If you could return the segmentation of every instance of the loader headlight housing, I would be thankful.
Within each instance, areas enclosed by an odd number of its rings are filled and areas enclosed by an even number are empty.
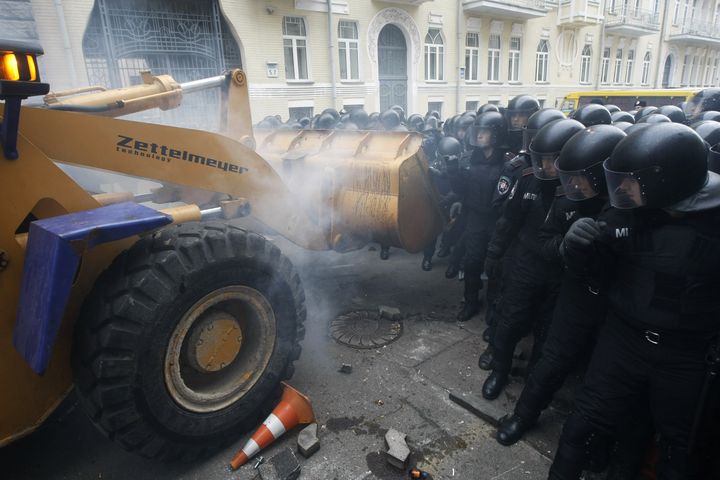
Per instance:
[[[43,50],[39,46],[29,42],[13,41],[0,41],[0,99],[11,97],[26,98],[30,96],[46,94],[49,90],[49,85],[41,83],[37,61],[37,56],[42,54]]]

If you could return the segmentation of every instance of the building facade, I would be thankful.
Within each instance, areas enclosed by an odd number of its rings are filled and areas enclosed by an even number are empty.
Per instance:
[[[557,106],[566,92],[578,90],[716,86],[720,76],[720,0],[184,0],[16,0],[0,2],[0,30],[39,40],[46,51],[40,66],[53,91],[95,84],[122,86],[137,82],[141,70],[173,74],[180,82],[214,75],[225,68],[243,67],[249,79],[253,116],[256,121],[268,114],[299,117],[318,113],[327,107],[344,108],[362,106],[368,111],[379,111],[397,103],[413,113],[439,109],[444,117],[487,103],[506,104],[511,97],[526,92],[537,96],[545,106]]]

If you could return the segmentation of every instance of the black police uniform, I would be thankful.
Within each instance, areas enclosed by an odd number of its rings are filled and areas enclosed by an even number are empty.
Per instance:
[[[451,183],[454,191],[462,198],[463,212],[465,219],[465,264],[464,295],[466,304],[474,305],[479,303],[478,294],[483,285],[481,277],[488,244],[498,216],[498,211],[493,205],[492,200],[503,165],[504,151],[494,148],[490,157],[486,158],[482,148],[476,147],[469,154],[468,162],[469,166],[450,176]]]
[[[528,377],[526,384],[515,406],[515,414],[531,424],[549,404],[554,394],[561,386],[565,378],[593,346],[599,326],[604,321],[607,301],[604,289],[593,279],[568,269],[563,274],[559,292],[547,338],[543,347],[542,354]],[[581,201],[573,201],[566,198],[561,187],[545,221],[540,230],[541,252],[548,261],[555,263],[561,262],[560,248],[564,235],[575,221],[582,217],[597,218],[607,200],[601,197],[595,197]]]
[[[689,465],[687,451],[690,431],[706,373],[705,358],[708,347],[720,329],[720,210],[716,208],[673,216],[660,209],[627,211],[609,208],[598,217],[608,225],[590,249],[566,248],[564,254],[568,265],[578,272],[591,272],[608,284],[608,317],[599,337],[582,389],[577,398],[575,411],[565,424],[559,447],[550,472],[550,479],[575,479],[579,477],[587,454],[588,441],[599,431],[610,434],[622,423],[624,414],[645,394],[649,394],[649,405],[660,440],[658,480],[695,480],[700,478]]]
[[[551,317],[562,271],[559,262],[546,260],[541,251],[540,229],[549,211],[560,180],[540,180],[533,175],[531,168],[524,170],[523,175],[513,188],[488,248],[487,256],[496,259],[503,257],[512,244],[516,243],[513,252],[514,259],[511,272],[506,272],[502,299],[497,312],[497,323],[493,344],[494,349],[493,370],[502,374],[509,374],[511,368],[513,351],[518,341],[535,327],[536,338],[531,363],[539,356],[541,344]]]

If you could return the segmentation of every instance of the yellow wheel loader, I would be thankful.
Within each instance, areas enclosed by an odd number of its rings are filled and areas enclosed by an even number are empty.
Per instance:
[[[0,447],[35,430],[75,385],[81,404],[97,427],[125,448],[148,457],[191,458],[207,452],[257,424],[272,407],[281,381],[291,376],[304,334],[305,300],[299,276],[288,259],[267,238],[239,227],[233,218],[249,215],[264,227],[307,249],[348,251],[373,240],[417,252],[441,230],[442,221],[418,134],[351,131],[252,131],[246,76],[239,70],[182,85],[165,75],[142,74],[142,84],[115,90],[93,87],[53,93],[41,82],[36,59],[42,49],[22,42],[0,42],[0,99],[2,103],[0,183]],[[179,107],[184,96],[208,88],[219,90],[221,130],[213,133],[115,118],[155,108],[163,110]],[[43,105],[21,107],[22,99],[45,94]]]

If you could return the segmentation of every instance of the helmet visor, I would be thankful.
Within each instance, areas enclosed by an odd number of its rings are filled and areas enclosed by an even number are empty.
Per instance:
[[[602,162],[598,162],[598,164],[593,165],[585,169],[572,171],[565,171],[559,168],[556,163],[556,167],[567,198],[574,201],[580,201],[592,198],[599,195],[602,183],[594,171],[596,166]]]
[[[533,112],[525,110],[507,110],[508,120],[508,131],[522,131],[527,125],[529,118]]]
[[[690,119],[698,115],[703,111],[702,107],[704,98],[699,95],[695,95],[690,101],[686,102],[683,110],[687,119]]]
[[[491,129],[482,127],[477,125],[472,125],[467,131],[466,138],[469,144],[474,147],[478,147],[485,148],[490,147],[494,145],[494,137],[493,133]]]
[[[630,209],[642,207],[648,204],[648,200],[646,194],[646,187],[658,184],[662,181],[660,174],[660,168],[656,166],[652,166],[644,169],[631,172],[619,172],[613,171],[608,168],[608,159],[603,163],[609,196],[611,205],[619,209]]]
[[[548,153],[540,153],[531,151],[530,153],[533,170],[534,175],[539,179],[544,180],[552,180],[558,178],[558,172],[555,165],[560,152]]]

